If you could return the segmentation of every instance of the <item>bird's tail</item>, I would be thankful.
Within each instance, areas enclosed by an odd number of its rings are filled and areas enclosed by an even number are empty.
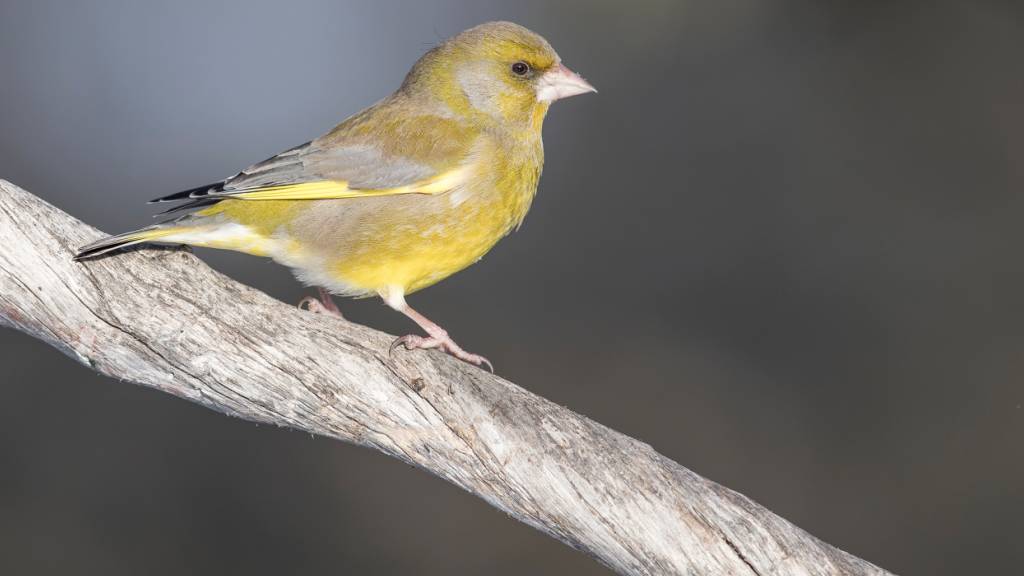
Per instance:
[[[145,242],[187,243],[184,237],[190,232],[194,231],[196,227],[171,224],[160,224],[137,230],[103,238],[80,248],[73,259],[77,261],[91,258],[125,247]]]
[[[265,235],[247,226],[221,218],[208,218],[201,215],[188,215],[183,217],[137,230],[105,238],[80,248],[74,259],[82,260],[105,254],[120,248],[140,243],[153,242],[164,244],[181,244],[237,251],[257,256],[272,256],[279,247],[274,238]]]

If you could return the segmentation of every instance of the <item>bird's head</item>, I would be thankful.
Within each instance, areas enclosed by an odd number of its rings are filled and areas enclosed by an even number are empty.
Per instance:
[[[451,38],[424,55],[411,70],[403,85],[404,91],[440,100],[455,113],[478,118],[512,127],[524,127],[539,131],[550,102],[571,96],[596,91],[589,83],[563,65],[558,55],[544,38],[517,24],[506,22],[491,22],[474,27]]]

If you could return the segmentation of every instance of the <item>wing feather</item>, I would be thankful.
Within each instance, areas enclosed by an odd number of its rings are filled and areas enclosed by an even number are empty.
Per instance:
[[[258,188],[232,189],[204,193],[200,198],[228,198],[244,200],[309,200],[355,198],[409,194],[440,194],[460,186],[466,180],[468,169],[463,166],[431,178],[396,187],[375,189],[353,188],[345,180],[324,180],[268,186]]]
[[[200,187],[159,198],[153,202],[186,201],[186,203],[167,212],[203,207],[224,199],[251,200],[308,200],[358,198],[407,194],[440,194],[460,186],[469,176],[469,157],[476,134],[467,133],[465,127],[456,125],[448,118],[421,116],[390,123],[387,118],[402,111],[390,107],[374,108],[363,113],[382,118],[383,125],[398,126],[394,139],[381,139],[380,134],[365,134],[358,131],[360,115],[348,120],[326,135],[266,159],[219,183]]]

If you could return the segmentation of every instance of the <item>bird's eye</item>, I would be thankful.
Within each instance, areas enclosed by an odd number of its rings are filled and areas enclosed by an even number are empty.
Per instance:
[[[521,61],[517,61],[510,67],[513,73],[518,76],[526,76],[530,70],[530,66],[525,62]]]

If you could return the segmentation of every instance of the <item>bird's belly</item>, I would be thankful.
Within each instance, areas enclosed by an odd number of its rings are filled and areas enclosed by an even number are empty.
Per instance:
[[[413,223],[404,223],[391,226],[372,235],[360,235],[357,241],[347,245],[339,255],[329,263],[329,273],[350,291],[375,293],[396,288],[408,293],[427,287],[473,264],[486,254],[509,229],[507,219],[499,215],[486,216],[462,214],[457,217],[438,216],[434,218],[425,218]]]

